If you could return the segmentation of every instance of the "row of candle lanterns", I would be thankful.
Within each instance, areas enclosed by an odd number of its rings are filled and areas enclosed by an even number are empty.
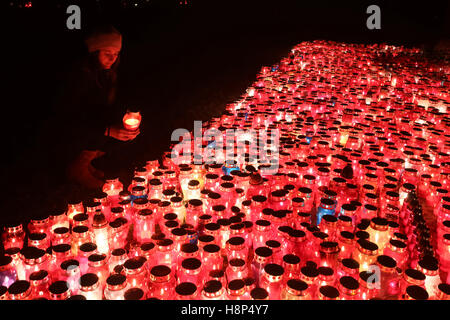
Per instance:
[[[447,178],[449,172],[447,123],[448,87],[446,66],[421,60],[420,50],[382,45],[366,46],[317,41],[298,44],[278,65],[262,68],[255,82],[236,103],[229,104],[221,117],[214,118],[202,127],[202,132],[214,128],[221,132],[226,145],[233,145],[225,154],[215,153],[215,163],[205,165],[211,146],[210,141],[200,141],[199,154],[179,154],[178,161],[166,153],[160,161],[150,161],[135,169],[132,184],[126,189],[118,179],[107,179],[102,191],[87,201],[72,201],[65,210],[31,220],[28,224],[7,226],[2,235],[5,254],[0,260],[0,298],[12,299],[295,299],[449,299],[450,230],[450,201]],[[279,147],[271,137],[257,144],[248,143],[234,145],[225,133],[227,129],[263,129],[278,133]],[[396,55],[395,62],[389,70],[376,61],[381,52]],[[429,228],[424,205],[433,209],[431,214],[437,225],[436,231]],[[184,142],[194,150],[195,139]]]

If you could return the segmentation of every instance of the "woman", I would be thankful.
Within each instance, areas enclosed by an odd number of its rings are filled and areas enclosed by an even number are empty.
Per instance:
[[[91,162],[105,153],[105,149],[111,138],[120,141],[129,141],[135,139],[140,130],[131,132],[123,128],[121,120],[124,114],[124,110],[119,108],[116,97],[117,85],[117,70],[120,60],[119,56],[122,45],[122,36],[113,26],[105,26],[97,29],[88,36],[85,41],[88,51],[88,56],[74,71],[70,77],[64,100],[63,115],[66,134],[63,139],[67,148],[65,155],[68,159],[69,164],[66,170],[67,177],[72,180],[90,189],[100,188],[103,183],[103,172],[94,168]]]

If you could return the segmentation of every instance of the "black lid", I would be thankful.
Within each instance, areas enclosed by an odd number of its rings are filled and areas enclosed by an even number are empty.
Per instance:
[[[297,255],[293,254],[287,254],[283,256],[283,261],[288,264],[298,264],[300,263],[300,259]]]
[[[85,273],[87,274],[83,274],[80,278],[80,285],[83,287],[90,287],[94,285],[98,282],[99,278],[98,277],[95,273]]]
[[[273,240],[269,240],[264,244],[270,248],[277,248],[281,247],[281,243],[279,241]]]
[[[229,260],[229,265],[235,267],[241,267],[245,265],[245,260],[237,258],[236,258]]]
[[[377,258],[377,262],[381,265],[388,268],[394,268],[397,266],[397,262],[392,257],[385,255],[379,255]]]
[[[126,276],[122,274],[112,274],[107,278],[106,283],[111,286],[117,286],[123,284],[126,280]]]
[[[41,270],[31,273],[29,277],[30,281],[37,281],[45,279],[48,275],[48,272],[45,270]]]
[[[68,291],[69,289],[68,285],[66,281],[55,281],[49,286],[49,290],[52,294],[56,294],[59,295],[64,293]]]
[[[65,260],[65,261],[61,263],[60,268],[64,270],[69,270],[70,267],[75,266],[73,267],[78,267],[79,265],[79,261],[74,259],[68,259],[70,260]]]
[[[181,246],[180,251],[186,253],[193,253],[197,251],[198,251],[198,246],[196,244],[190,243],[183,243]]]
[[[121,256],[125,254],[126,254],[126,250],[122,248],[116,248],[118,249],[114,249],[111,253],[112,256]]]
[[[198,240],[201,242],[206,242],[206,243],[214,241],[214,236],[210,235],[202,235],[198,237]]]
[[[105,254],[101,254],[93,253],[95,254],[91,254],[88,258],[88,261],[93,262],[97,262],[102,261],[106,259],[106,255]]]
[[[328,276],[332,276],[334,273],[334,272],[333,268],[329,267],[322,266],[317,269],[320,275]]]
[[[89,243],[85,243],[81,245],[80,245],[79,249],[84,252],[91,252],[96,250],[97,249],[97,245],[95,243],[87,242]]]
[[[287,286],[295,290],[299,291],[303,291],[307,289],[308,288],[308,284],[305,282],[299,279],[291,279],[287,281]]]
[[[144,291],[142,289],[138,288],[129,288],[124,294],[124,299],[127,300],[138,300],[142,299],[144,295]]]
[[[231,280],[228,284],[228,288],[231,290],[239,290],[245,287],[245,283],[244,280],[240,279],[233,279],[235,280]]]
[[[350,269],[359,269],[359,263],[355,260],[351,258],[345,258],[347,259],[342,259],[341,263],[346,267]]]
[[[426,278],[426,276],[421,272],[415,269],[414,269],[409,268],[405,270],[405,274],[409,277],[416,280],[420,281],[424,281]]]
[[[234,236],[236,237],[232,237],[226,242],[229,243],[231,245],[235,246],[239,246],[245,243],[245,239],[244,238],[239,236]]]
[[[142,267],[144,264],[146,260],[145,258],[138,256],[139,257],[134,257],[129,259],[125,261],[124,266],[126,269],[131,270],[137,269]]]
[[[301,268],[301,273],[308,277],[317,277],[319,274],[319,272],[317,268],[315,267],[309,266],[305,266]]]
[[[427,291],[423,288],[419,286],[415,285],[411,285],[406,288],[406,293],[412,298],[416,300],[427,300],[429,297],[429,295]]]
[[[205,283],[203,290],[208,293],[213,293],[217,292],[222,289],[222,284],[220,281],[216,280],[210,280]]]
[[[143,251],[148,251],[152,250],[155,246],[156,245],[152,242],[146,242],[141,244],[140,249]]]
[[[225,273],[223,270],[212,270],[209,272],[209,276],[213,278],[220,278],[224,277]]]
[[[357,290],[359,287],[359,283],[357,280],[350,276],[342,276],[339,281],[342,286],[350,290]]]
[[[268,297],[268,293],[265,289],[258,287],[256,288],[254,288],[250,293],[252,299],[257,300],[263,300],[267,298]]]
[[[16,294],[21,294],[25,292],[29,289],[31,285],[29,281],[22,280],[18,280],[9,286],[8,290],[9,294],[18,295]]]
[[[195,270],[200,268],[202,263],[201,262],[199,259],[195,258],[187,258],[182,261],[182,267],[185,269],[191,270]]]
[[[193,294],[197,291],[197,287],[194,283],[188,282],[183,282],[179,284],[175,287],[175,289],[176,293],[183,296],[188,296]]]
[[[59,244],[51,247],[53,252],[62,253],[67,252],[71,250],[71,245],[67,244]]]
[[[339,298],[339,291],[333,286],[321,286],[319,290],[322,295],[326,297],[332,299],[336,299],[338,296]]]
[[[157,265],[152,268],[150,272],[151,274],[157,277],[163,277],[169,275],[171,271],[170,267],[169,267],[165,265]]]
[[[255,249],[255,255],[266,258],[272,255],[273,253],[273,252],[270,248],[266,247],[259,247]]]

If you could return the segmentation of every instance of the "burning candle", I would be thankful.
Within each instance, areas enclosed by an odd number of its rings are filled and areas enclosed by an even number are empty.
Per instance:
[[[123,122],[125,129],[132,131],[136,131],[139,127],[142,119],[141,115],[139,111],[134,112],[132,111],[127,111],[123,118]]]

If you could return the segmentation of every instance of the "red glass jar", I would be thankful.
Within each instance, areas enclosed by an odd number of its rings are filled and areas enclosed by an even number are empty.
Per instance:
[[[175,253],[174,248],[174,244],[173,240],[169,239],[164,239],[157,241],[156,246],[157,249],[155,253],[155,265],[165,265],[172,269],[172,268],[176,268],[175,267],[176,260],[174,256]]]
[[[121,274],[112,274],[107,278],[106,283],[106,287],[104,291],[104,296],[106,300],[124,300],[125,298],[124,296],[126,291],[130,288],[125,275]]]
[[[81,274],[80,265],[78,261],[74,259],[70,259],[65,261],[60,264],[60,271],[56,278],[58,280],[65,281],[68,285],[69,289],[70,289],[72,294],[78,294],[79,288],[79,281]]]
[[[67,300],[72,294],[67,282],[59,280],[54,282],[49,286],[50,300]]]
[[[227,281],[230,282],[231,280],[238,279],[243,279],[249,276],[249,272],[248,267],[245,260],[237,258],[233,258],[235,259],[230,260],[226,269],[226,273]]]
[[[345,259],[351,258],[352,254],[355,249],[355,238],[354,234],[348,231],[341,231],[339,234],[337,243],[340,250],[338,256],[338,261]]]
[[[24,262],[25,274],[25,280],[29,280],[30,275],[35,272],[42,270],[48,270],[49,266],[49,256],[44,250],[33,247],[27,247],[21,250],[21,258]]]
[[[405,297],[404,299],[407,300],[427,300],[429,299],[429,295],[427,291],[427,290],[422,287],[415,285],[411,285],[406,288]]]
[[[9,286],[8,290],[7,299],[10,300],[31,300],[32,298],[32,288],[30,282],[25,280],[18,280]]]
[[[171,268],[166,265],[157,265],[151,269],[150,274],[149,291],[148,295],[152,297],[157,298],[163,300],[168,300],[174,297],[174,290],[176,286],[176,281]]]
[[[153,211],[150,209],[143,209],[136,212],[133,232],[133,237],[137,242],[142,243],[147,242],[151,240],[151,235],[155,233],[155,225]]]
[[[10,224],[5,227],[2,233],[2,240],[4,250],[15,247],[21,248],[24,246],[25,232],[24,232],[22,224],[16,223],[12,223],[14,224]]]
[[[255,229],[252,236],[252,241],[254,248],[257,248],[265,245],[265,242],[271,239],[272,235],[271,222],[267,220],[257,220],[255,223]]]
[[[289,279],[283,287],[280,298],[282,300],[310,300],[311,298],[308,291],[308,284],[300,279],[294,279],[296,278],[292,279]]]
[[[329,241],[325,241],[320,243],[320,261],[319,266],[330,267],[336,269],[338,261],[338,257],[340,249],[337,242]]]
[[[93,273],[97,275],[98,276],[101,290],[103,291],[104,288],[106,284],[106,280],[109,275],[109,268],[107,264],[107,256],[104,254],[93,253],[95,254],[91,254],[88,258],[88,266],[87,273]]]
[[[246,290],[245,281],[240,279],[236,279],[234,280],[233,280],[228,283],[227,292],[227,300],[248,300],[250,297],[249,292]]]
[[[260,287],[266,290],[269,294],[269,300],[277,300],[281,299],[281,295],[282,285],[283,281],[284,269],[280,264],[270,263],[265,265],[263,272],[263,275],[261,279]]]
[[[226,241],[226,255],[228,260],[231,260],[236,258],[239,259],[246,261],[248,260],[248,249],[246,246],[245,240],[243,237],[235,236]]]
[[[359,290],[360,285],[359,283],[355,278],[347,276],[344,276],[339,279],[339,283],[338,287],[340,294],[340,300],[358,300],[360,299]]]
[[[103,290],[100,283],[99,278],[95,273],[86,273],[80,277],[80,294],[84,296],[85,296],[86,300],[102,300],[103,296]]]
[[[202,263],[199,259],[195,258],[185,258],[178,267],[177,274],[177,283],[179,284],[185,282],[189,282],[194,284],[198,287],[202,287],[204,280],[202,269]]]
[[[124,268],[124,273],[127,278],[127,281],[130,288],[140,288],[146,293],[148,288],[147,283],[147,279],[148,275],[147,270],[145,265],[146,259],[140,256],[138,257],[134,257],[129,259],[123,264]]]
[[[220,281],[216,280],[210,280],[205,283],[202,290],[201,295],[202,300],[224,300],[226,297],[226,292],[225,288]]]
[[[221,270],[223,267],[223,259],[221,255],[220,248],[218,245],[211,243],[205,245],[202,249],[201,253],[201,257],[203,265],[205,272],[208,272],[214,270]]]
[[[50,284],[50,277],[48,272],[44,270],[40,270],[30,274],[30,278],[29,279],[32,289],[32,299],[44,298],[49,299],[48,289]]]
[[[408,257],[408,252],[406,243],[400,240],[391,239],[387,245],[383,253],[383,254],[391,257],[396,261],[397,265],[397,267],[403,270],[407,267]]]

